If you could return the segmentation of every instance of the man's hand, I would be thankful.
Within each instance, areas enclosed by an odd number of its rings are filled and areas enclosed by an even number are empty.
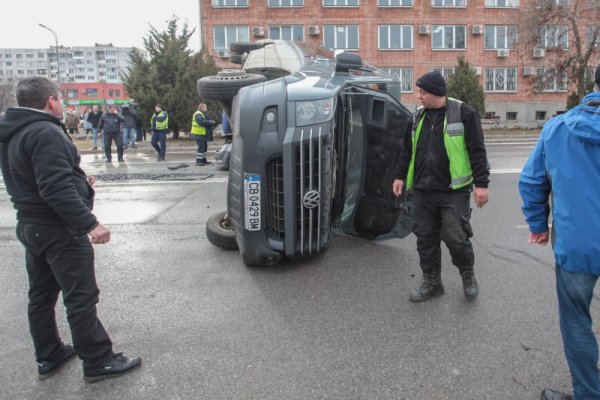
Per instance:
[[[535,244],[546,245],[549,239],[549,232],[546,232],[542,233],[530,233],[529,235],[529,239],[528,243],[531,244]]]
[[[104,244],[110,241],[110,231],[102,225],[98,224],[95,228],[88,232],[92,244]]]
[[[479,208],[483,207],[489,200],[489,196],[488,189],[486,188],[481,188],[475,187],[474,192],[473,190],[473,195],[476,206]]]
[[[94,185],[96,180],[94,176],[87,176],[88,182],[91,185],[89,186],[93,186]]]
[[[404,181],[399,179],[395,179],[393,182],[393,188],[392,186],[393,194],[398,197],[401,196],[403,190],[404,182]]]

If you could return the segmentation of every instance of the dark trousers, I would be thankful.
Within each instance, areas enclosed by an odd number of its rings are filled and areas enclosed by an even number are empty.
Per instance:
[[[104,130],[104,147],[106,159],[110,161],[112,157],[112,150],[111,150],[113,139],[117,147],[117,151],[118,159],[121,160],[123,159],[123,137],[121,133],[107,133]]]
[[[151,143],[152,145],[158,153],[159,157],[164,158],[166,153],[166,142],[167,132],[152,132]]]
[[[97,316],[96,305],[99,293],[95,278],[94,263],[94,251],[87,235],[76,237],[63,226],[51,225],[42,225],[20,222],[17,225],[17,236],[26,249],[26,266],[29,278],[29,298],[28,311],[29,323],[37,361],[53,361],[59,357],[63,348],[63,344],[59,336],[55,316],[55,307],[60,290],[62,294],[74,347],[78,355],[83,361],[84,367],[95,367],[107,361],[113,354],[111,340]]]
[[[208,146],[206,135],[193,135],[195,140],[196,140],[197,145],[196,162],[198,164],[202,164],[206,163],[206,154]]]
[[[470,205],[470,191],[457,191],[451,192],[415,190],[415,213],[413,219],[413,232],[417,238],[417,248],[420,259],[420,265],[424,273],[438,273],[441,269],[441,240],[445,242],[450,252],[453,264],[461,270],[473,270],[474,256],[472,245],[469,239],[472,235],[472,229],[470,223],[471,210]]]

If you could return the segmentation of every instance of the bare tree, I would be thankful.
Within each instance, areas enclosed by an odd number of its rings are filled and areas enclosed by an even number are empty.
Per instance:
[[[580,101],[586,93],[586,80],[590,79],[588,71],[594,67],[600,57],[600,0],[532,0],[521,15],[519,23],[518,45],[525,60],[529,58],[543,58],[543,68],[537,68],[534,80],[534,88],[541,90],[550,84],[555,85],[563,85],[567,90],[569,81],[576,86],[576,95]]]
[[[8,80],[0,82],[0,116],[10,107],[16,105],[16,80],[9,78]]]

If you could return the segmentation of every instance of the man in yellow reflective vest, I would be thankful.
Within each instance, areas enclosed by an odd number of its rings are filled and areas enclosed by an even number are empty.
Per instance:
[[[191,134],[197,143],[196,164],[198,166],[213,164],[206,159],[207,143],[208,142],[213,140],[212,133],[212,127],[216,122],[208,117],[207,110],[207,105],[204,103],[200,103],[198,109],[194,114],[192,120]]]
[[[151,130],[152,134],[151,143],[153,147],[154,147],[158,154],[157,161],[164,161],[166,153],[166,141],[168,130],[168,116],[167,112],[162,110],[161,104],[155,104],[155,112],[151,118]]]
[[[405,136],[404,149],[392,188],[394,195],[400,196],[403,190],[414,189],[415,212],[413,218],[413,232],[417,238],[417,248],[423,275],[420,286],[411,292],[409,299],[415,303],[445,294],[441,278],[441,240],[445,242],[451,254],[452,262],[458,269],[462,278],[464,294],[469,301],[476,298],[480,292],[474,273],[474,254],[472,245],[469,239],[473,234],[470,222],[471,213],[470,200],[471,191],[477,207],[483,207],[488,201],[489,167],[479,115],[472,108],[457,100],[446,97],[446,82],[439,72],[429,72],[417,80],[418,98],[422,105],[416,112],[411,132]]]

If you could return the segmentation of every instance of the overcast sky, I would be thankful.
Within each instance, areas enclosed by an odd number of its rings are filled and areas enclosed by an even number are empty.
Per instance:
[[[175,15],[183,22],[187,20],[189,28],[197,28],[189,43],[192,50],[199,50],[199,39],[198,26],[199,4],[198,0],[172,0],[160,1],[156,0],[140,1],[133,0],[101,2],[90,1],[86,2],[59,0],[4,0],[0,13],[1,17],[0,28],[0,48],[46,48],[54,45],[54,37],[49,31],[40,27],[40,22],[57,32],[59,46],[69,47],[78,46],[92,46],[96,43],[111,43],[117,47],[135,47],[143,48],[143,39],[149,31],[149,23],[162,32],[167,26],[166,21]]]

